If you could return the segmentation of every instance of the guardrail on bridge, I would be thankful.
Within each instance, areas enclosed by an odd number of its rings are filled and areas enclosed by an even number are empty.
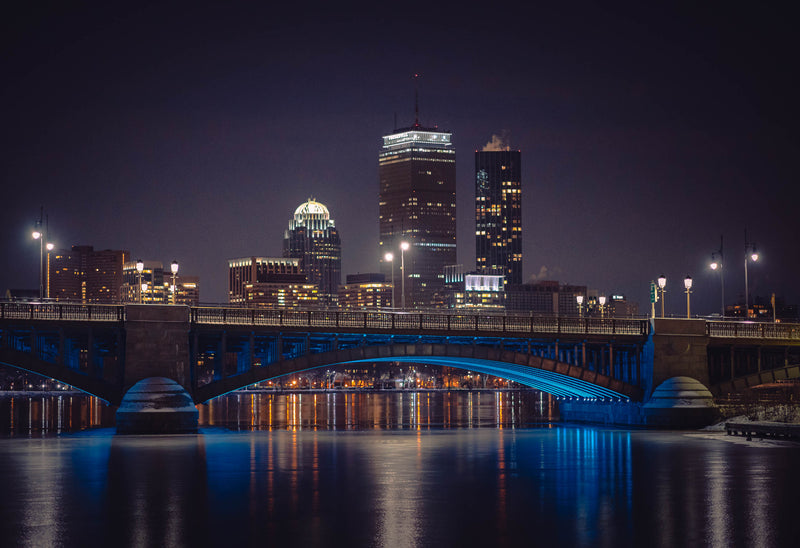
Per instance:
[[[86,321],[120,322],[125,320],[125,305],[84,304],[70,303],[34,303],[0,302],[0,319],[41,320]]]
[[[469,331],[480,332],[499,332],[517,335],[538,333],[547,334],[623,335],[644,336],[649,334],[650,322],[646,319],[553,317],[415,312],[292,310],[275,310],[269,309],[193,307],[191,311],[191,321],[196,324],[281,327],[342,328],[380,330],[429,330],[459,332]]]
[[[764,339],[787,340],[800,340],[800,324],[778,323],[751,322],[745,321],[706,321],[706,332],[708,336],[722,338],[745,338]]]

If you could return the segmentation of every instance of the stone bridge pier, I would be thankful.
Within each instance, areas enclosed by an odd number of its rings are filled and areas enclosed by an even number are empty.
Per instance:
[[[708,366],[708,355],[709,337],[706,331],[706,321],[702,319],[673,319],[655,318],[652,337],[653,359],[652,376],[647,384],[645,392],[645,401],[649,399],[653,391],[666,380],[675,377],[690,377],[698,381],[708,388],[710,384]]]
[[[123,382],[123,398],[116,415],[118,433],[169,433],[196,432],[198,423],[198,412],[193,403],[193,397],[185,388],[192,388],[189,343],[189,307],[170,305],[126,305],[125,364]]]

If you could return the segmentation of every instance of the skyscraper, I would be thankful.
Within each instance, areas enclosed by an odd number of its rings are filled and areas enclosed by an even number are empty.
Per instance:
[[[392,263],[383,259],[387,253],[393,253],[396,273],[400,274],[401,258],[405,265],[404,277],[406,306],[421,307],[437,304],[437,294],[444,286],[444,266],[456,263],[456,200],[455,153],[451,141],[451,133],[421,126],[417,121],[413,126],[397,130],[391,134],[383,137],[383,146],[379,156],[379,241],[382,270],[387,277],[391,275]],[[402,279],[398,276],[394,302],[401,303]],[[403,240],[409,244],[409,249],[401,254],[400,244]]]
[[[326,206],[311,198],[295,210],[293,219],[289,222],[289,228],[285,231],[283,257],[300,259],[301,272],[305,274],[309,284],[316,284],[319,288],[319,300],[322,304],[333,305],[337,304],[339,287],[341,280],[341,243],[339,234]]]
[[[507,147],[489,146],[480,151],[475,152],[476,194],[476,269],[479,273],[504,275],[506,284],[517,285],[522,283],[522,229],[521,188],[521,151],[511,151]]]

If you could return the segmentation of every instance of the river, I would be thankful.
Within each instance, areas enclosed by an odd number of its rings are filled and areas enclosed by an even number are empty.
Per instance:
[[[201,428],[197,435],[155,436],[116,436],[113,427],[113,411],[86,396],[0,396],[0,546],[25,546],[425,546],[792,546],[800,536],[796,507],[800,483],[800,444],[728,437],[719,432],[661,432],[568,425],[553,422],[557,413],[550,399],[533,392],[425,392],[280,394],[234,393],[200,408]]]

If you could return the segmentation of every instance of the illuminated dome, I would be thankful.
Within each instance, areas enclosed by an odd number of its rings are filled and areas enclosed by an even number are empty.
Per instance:
[[[313,198],[309,198],[309,200],[301,205],[295,210],[294,215],[297,219],[298,216],[307,218],[313,216],[312,218],[330,219],[330,215],[326,206],[318,202]]]

